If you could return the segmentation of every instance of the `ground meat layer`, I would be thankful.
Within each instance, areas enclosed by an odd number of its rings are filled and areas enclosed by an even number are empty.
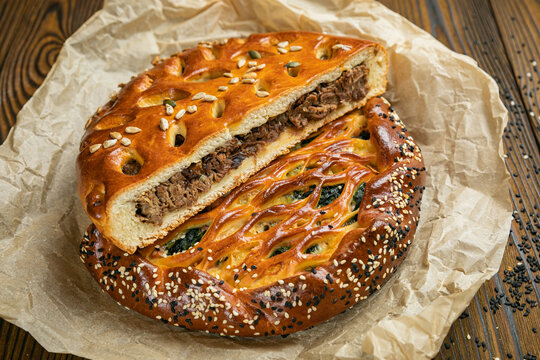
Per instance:
[[[246,134],[237,136],[232,140],[212,153],[202,158],[200,162],[192,164],[187,168],[175,174],[168,180],[160,184],[153,189],[142,194],[136,200],[136,214],[142,221],[157,224],[161,224],[163,217],[166,213],[194,204],[200,194],[209,190],[212,184],[219,182],[230,170],[239,167],[243,160],[256,154],[263,146],[276,140],[284,129],[289,128],[303,129],[310,121],[319,121],[337,108],[340,104],[359,100],[365,96],[368,90],[367,83],[368,72],[365,65],[358,65],[350,70],[346,70],[339,78],[332,82],[318,85],[316,89],[300,98],[291,105],[288,110]]]

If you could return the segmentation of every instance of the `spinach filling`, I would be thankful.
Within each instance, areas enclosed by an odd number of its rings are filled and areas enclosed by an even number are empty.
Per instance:
[[[326,206],[331,203],[338,198],[341,194],[343,190],[344,186],[344,184],[337,184],[339,185],[334,185],[322,187],[321,192],[321,193],[317,207],[318,208]]]
[[[357,223],[358,215],[359,214],[356,214],[354,215],[347,220],[342,226],[343,227],[351,225],[355,223],[356,221]]]
[[[202,227],[192,228],[183,233],[179,236],[171,240],[164,245],[165,250],[167,251],[167,255],[173,255],[180,252],[184,252],[199,242],[207,231],[208,226],[204,226]]]
[[[280,245],[280,246],[274,249],[271,253],[269,257],[272,257],[283,253],[289,250],[293,246],[289,245]]]
[[[312,254],[320,252],[320,246],[318,244],[314,244],[306,249],[304,253],[308,254]]]
[[[300,190],[294,190],[292,196],[294,200],[301,200],[306,198],[313,193],[313,192],[316,187],[315,185],[312,185],[307,188],[308,189]]]
[[[364,195],[365,187],[365,182],[362,182],[357,188],[354,194],[352,199],[351,204],[353,207],[352,211],[354,211],[358,209],[360,205]]]

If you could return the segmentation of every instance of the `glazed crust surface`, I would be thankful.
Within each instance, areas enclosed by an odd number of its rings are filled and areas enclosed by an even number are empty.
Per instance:
[[[362,110],[357,110],[323,127],[309,143],[276,160],[233,191],[174,230],[158,243],[129,255],[115,246],[91,224],[81,243],[81,258],[101,287],[122,305],[168,324],[232,336],[259,336],[286,335],[323,322],[349,308],[378,290],[397,269],[413,239],[418,222],[425,175],[424,163],[420,150],[388,103],[383,98],[371,98]],[[188,232],[203,229],[195,240]]]
[[[189,156],[214,137],[225,132],[234,132],[247,114],[268,104],[291,92],[301,88],[314,79],[342,65],[350,58],[369,47],[375,47],[384,52],[380,45],[358,39],[305,32],[290,31],[278,33],[254,34],[245,39],[230,39],[226,42],[202,43],[195,47],[161,60],[156,60],[153,67],[135,77],[118,91],[105,106],[101,107],[88,121],[86,131],[81,142],[77,165],[79,193],[86,212],[101,231],[107,230],[107,205],[115,196]],[[130,161],[135,161],[141,166],[137,174],[126,175],[122,171],[123,166]],[[167,99],[174,100],[176,105],[170,114],[162,102]],[[181,146],[174,146],[174,133],[181,133],[185,139]],[[245,75],[254,77],[255,83],[243,83]],[[160,126],[163,117],[167,122],[168,130],[164,131]],[[192,99],[198,93],[204,93],[211,97]],[[176,119],[178,112],[188,110],[180,119]],[[196,106],[196,111],[190,114],[188,106]],[[298,63],[294,69],[284,65]],[[259,58],[252,58],[250,54],[258,54]],[[235,84],[231,83],[232,78],[239,80]],[[133,134],[133,128],[140,130]]]

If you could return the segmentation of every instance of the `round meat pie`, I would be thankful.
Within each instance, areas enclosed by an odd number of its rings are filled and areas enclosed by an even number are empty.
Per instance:
[[[258,336],[285,335],[313,326],[351,307],[379,289],[395,271],[404,258],[418,225],[425,170],[420,150],[388,103],[383,98],[371,98],[362,109],[354,111],[328,124],[225,196],[185,222],[156,243],[130,255],[116,246],[91,225],[83,239],[80,248],[81,258],[103,289],[122,305],[168,324],[231,336]]]
[[[196,47],[154,62],[154,67],[135,77],[89,119],[77,161],[79,192],[83,207],[97,228],[118,247],[132,254],[139,247],[151,244],[248,178],[325,124],[364,104],[369,97],[383,94],[386,85],[387,55],[381,45],[358,39],[314,33],[294,31],[252,35],[245,39],[231,39],[221,42],[203,42]]]

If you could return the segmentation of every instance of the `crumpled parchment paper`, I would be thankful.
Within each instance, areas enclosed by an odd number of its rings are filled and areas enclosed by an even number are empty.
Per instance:
[[[302,359],[351,358],[418,359],[433,356],[452,323],[465,308],[481,284],[499,269],[511,218],[501,139],[507,116],[494,81],[469,58],[450,51],[431,36],[378,3],[365,0],[292,1],[278,0],[174,0],[130,1],[111,0],[68,39],[47,79],[18,115],[17,123],[0,149],[0,316],[27,330],[49,351],[71,353],[92,358],[115,359],[249,359]],[[428,170],[420,227],[405,262],[385,287],[363,303],[315,328],[283,338],[257,339],[231,339],[169,327],[119,306],[99,288],[78,258],[78,243],[88,222],[76,193],[75,160],[85,121],[118,85],[149,66],[153,55],[166,55],[207,40],[289,29],[301,29],[360,37],[382,43],[389,53],[390,63],[388,98],[422,148]]]

